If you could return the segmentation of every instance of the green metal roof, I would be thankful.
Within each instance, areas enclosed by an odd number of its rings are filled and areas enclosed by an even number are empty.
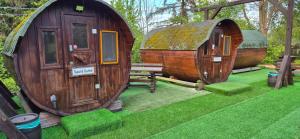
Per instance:
[[[196,50],[203,44],[207,41],[208,41],[214,28],[220,23],[224,21],[229,21],[235,23],[233,20],[227,19],[217,19],[215,20],[207,20],[203,22],[199,23],[194,23],[182,25],[174,26],[158,29],[152,31],[147,34],[142,45],[141,49],[151,49],[172,50]]]
[[[243,37],[244,39],[243,43],[239,46],[239,49],[248,48],[266,48],[268,46],[267,39],[261,32],[254,30],[242,30]]]
[[[54,3],[60,0],[48,0],[47,2],[30,14],[10,33],[6,39],[2,53],[8,56],[13,56],[13,54],[16,49],[17,44],[19,39],[25,35],[30,25],[39,14],[43,12],[43,11]],[[95,1],[105,5],[119,15],[119,16],[127,25],[130,33],[133,35],[133,33],[130,28],[128,24],[120,14],[112,7],[108,4],[102,0],[93,0]],[[132,37],[133,39],[133,36]]]

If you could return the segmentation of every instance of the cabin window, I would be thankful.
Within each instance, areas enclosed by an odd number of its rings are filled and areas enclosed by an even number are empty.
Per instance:
[[[219,32],[215,32],[214,40],[214,44],[216,48],[219,46],[219,37],[220,33]]]
[[[101,64],[117,64],[118,62],[118,32],[114,31],[101,31],[100,39],[101,41],[101,60]]]
[[[204,46],[204,55],[208,55],[208,45],[206,43]]]
[[[225,56],[226,54],[227,56],[230,55],[231,41],[231,36],[224,36],[224,51],[223,51]]]
[[[43,39],[44,55],[44,60],[45,64],[53,64],[57,63],[57,43],[56,32],[54,31],[43,31],[42,34]]]
[[[88,48],[87,37],[87,25],[85,24],[77,23],[73,23],[72,26],[73,37],[73,41],[74,45],[78,46],[76,47],[80,49],[81,47],[81,49]]]

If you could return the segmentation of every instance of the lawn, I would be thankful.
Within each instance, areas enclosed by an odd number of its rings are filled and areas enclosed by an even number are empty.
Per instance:
[[[269,70],[264,69],[258,71],[231,75],[228,81],[242,83],[250,85],[253,89],[230,96],[221,95],[217,93],[209,93],[205,91],[198,92],[193,89],[178,86],[171,84],[160,82],[158,84],[158,91],[152,95],[147,88],[129,88],[120,98],[125,103],[125,111],[115,114],[121,115],[123,126],[117,130],[103,132],[99,131],[99,134],[88,137],[92,139],[101,138],[107,139],[114,138],[130,138],[134,139],[147,138],[295,138],[300,136],[300,121],[298,118],[300,115],[300,91],[300,83],[296,82],[294,86],[277,90],[267,87],[266,82],[266,77]],[[46,139],[58,138],[63,139],[68,138],[62,126],[57,126],[43,130],[43,138]]]
[[[279,137],[288,138],[288,136],[295,138],[298,131],[300,125],[299,120],[295,117],[299,117],[300,103],[299,104],[300,96],[300,85],[298,82],[295,87],[280,89],[282,90],[273,90],[265,94],[248,100],[237,104],[238,105],[233,105],[194,119],[190,121],[167,130],[155,135],[149,138],[153,139],[158,138],[195,138],[199,137],[206,138],[232,138],[258,138],[262,137],[266,138],[275,137],[273,138]],[[283,134],[275,132],[279,130],[272,130],[280,127],[284,131],[290,134]],[[286,130],[280,126],[284,124],[291,129]],[[286,124],[292,123],[295,125],[290,127]],[[278,135],[273,136],[274,132]]]

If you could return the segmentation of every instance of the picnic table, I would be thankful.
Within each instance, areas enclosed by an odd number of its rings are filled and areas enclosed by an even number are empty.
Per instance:
[[[156,76],[161,76],[162,70],[163,69],[162,64],[158,64],[142,63],[136,63],[132,64],[131,68],[129,85],[132,86],[137,86],[135,85],[130,83],[135,82],[142,82],[147,84],[141,84],[144,85],[149,85],[151,93],[154,93],[156,89]],[[141,77],[147,77],[145,78],[139,78]],[[138,78],[133,78],[133,77],[137,77]]]

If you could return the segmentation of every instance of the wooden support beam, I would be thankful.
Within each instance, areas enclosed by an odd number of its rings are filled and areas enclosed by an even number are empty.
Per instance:
[[[282,86],[282,82],[284,78],[284,76],[286,73],[289,77],[291,75],[288,75],[290,72],[287,71],[287,70],[291,63],[290,57],[291,53],[291,48],[292,36],[293,18],[294,0],[289,0],[287,14],[286,19],[287,17],[287,24],[286,39],[285,54],[284,58],[285,57],[289,57],[285,59],[286,58],[282,59],[284,60],[281,64],[279,72],[279,75],[277,79],[275,88],[279,89]]]
[[[209,18],[210,19],[214,19],[220,11],[222,9],[221,5],[220,7],[218,7],[215,9],[214,10],[212,14]]]
[[[19,109],[20,107],[16,104],[12,98],[13,96],[12,94],[2,82],[0,80],[0,93],[9,104],[15,109]]]
[[[202,8],[199,8],[194,11],[198,11],[196,12],[204,11],[214,9],[216,9],[221,6],[222,8],[224,7],[228,7],[242,4],[254,2],[260,1],[262,0],[237,0],[239,1],[227,2],[226,4],[222,5],[214,5]]]
[[[10,139],[27,139],[27,137],[15,127],[16,126],[12,123],[11,122],[4,112],[0,109],[0,130]]]
[[[284,76],[285,78],[285,73],[287,73],[288,67],[288,63],[290,63],[290,56],[288,55],[284,55],[280,68],[278,78],[277,76],[277,80],[276,83],[275,88],[279,89],[283,84]]]
[[[26,101],[24,97],[21,92],[17,94],[25,111],[27,113],[32,113],[33,112],[29,105]]]
[[[15,111],[12,106],[8,103],[4,97],[0,94],[0,108],[7,116],[11,117],[17,115],[16,109]]]
[[[268,2],[269,2],[277,8],[284,16],[288,17],[288,10],[284,7],[283,7],[281,3],[280,4],[278,0],[268,0]]]
[[[205,10],[204,11],[204,20],[209,20],[209,10],[207,9]]]
[[[12,97],[13,97],[13,95],[5,85],[0,79],[0,87],[6,92],[2,92],[5,93],[7,96]],[[0,89],[0,91],[1,91],[1,90]]]

